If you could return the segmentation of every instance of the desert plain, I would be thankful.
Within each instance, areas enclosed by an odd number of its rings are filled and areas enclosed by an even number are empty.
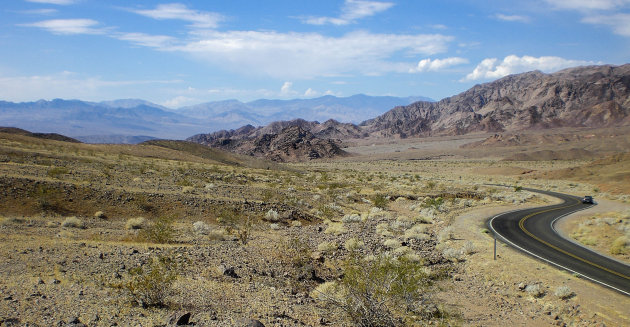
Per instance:
[[[630,297],[535,259],[499,242],[496,261],[493,257],[493,237],[486,227],[487,219],[500,212],[555,203],[555,199],[521,189],[530,188],[596,197],[597,206],[562,219],[561,234],[618,260],[630,262],[630,128],[607,129],[572,128],[511,134],[481,134],[401,139],[366,139],[343,141],[347,156],[296,163],[273,163],[180,141],[157,141],[136,145],[98,145],[66,142],[11,133],[0,134],[0,326],[380,326],[398,325],[419,326],[630,326]]]

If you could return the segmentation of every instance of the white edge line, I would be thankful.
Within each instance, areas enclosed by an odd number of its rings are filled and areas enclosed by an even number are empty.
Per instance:
[[[600,284],[615,290],[624,294],[630,296],[630,293],[620,289],[588,276],[568,268],[561,265],[548,259],[544,258],[525,249],[517,245],[510,241],[502,235],[495,230],[492,225],[492,221],[496,218],[500,216],[525,209],[517,209],[496,215],[489,220],[489,225],[490,229],[504,241],[510,244],[514,247],[533,256],[552,264],[572,273],[576,274],[592,281]]]
[[[579,209],[565,214],[561,216],[554,219],[551,223],[551,227],[554,232],[563,239],[572,243],[588,251],[616,262],[622,265],[626,266],[630,268],[630,264],[621,261],[615,258],[599,252],[585,246],[574,240],[564,236],[555,229],[555,225],[557,221],[570,215],[574,213],[582,210],[586,210],[595,206],[593,205],[588,207]]]

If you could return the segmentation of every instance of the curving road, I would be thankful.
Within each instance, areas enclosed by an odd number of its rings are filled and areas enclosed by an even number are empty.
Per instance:
[[[630,296],[630,266],[592,251],[558,235],[553,226],[556,220],[577,211],[583,210],[593,206],[581,203],[581,198],[574,196],[558,193],[531,189],[526,190],[556,197],[564,201],[556,205],[514,211],[503,213],[488,219],[488,225],[497,237],[510,245],[547,262],[613,289],[626,295]]]

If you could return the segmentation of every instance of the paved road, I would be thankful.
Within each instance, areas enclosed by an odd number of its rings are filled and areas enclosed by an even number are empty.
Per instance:
[[[562,199],[563,203],[555,205],[508,212],[490,218],[488,222],[489,227],[497,236],[508,244],[547,262],[613,289],[626,295],[630,296],[630,266],[592,251],[562,237],[555,232],[553,225],[556,220],[571,213],[591,207],[592,205],[582,204],[580,198],[569,195],[531,189],[526,190],[549,195]]]

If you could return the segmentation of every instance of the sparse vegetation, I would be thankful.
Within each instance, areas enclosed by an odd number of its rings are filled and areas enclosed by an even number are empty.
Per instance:
[[[171,291],[172,286],[178,275],[178,267],[171,257],[165,256],[160,256],[153,259],[150,265],[139,266],[129,269],[129,279],[122,285],[124,290],[128,293],[132,301],[143,307],[162,307],[167,305],[166,301]]]
[[[84,225],[83,221],[76,217],[72,216],[73,217],[67,217],[61,224],[62,227],[69,228],[85,228],[85,223]]]

